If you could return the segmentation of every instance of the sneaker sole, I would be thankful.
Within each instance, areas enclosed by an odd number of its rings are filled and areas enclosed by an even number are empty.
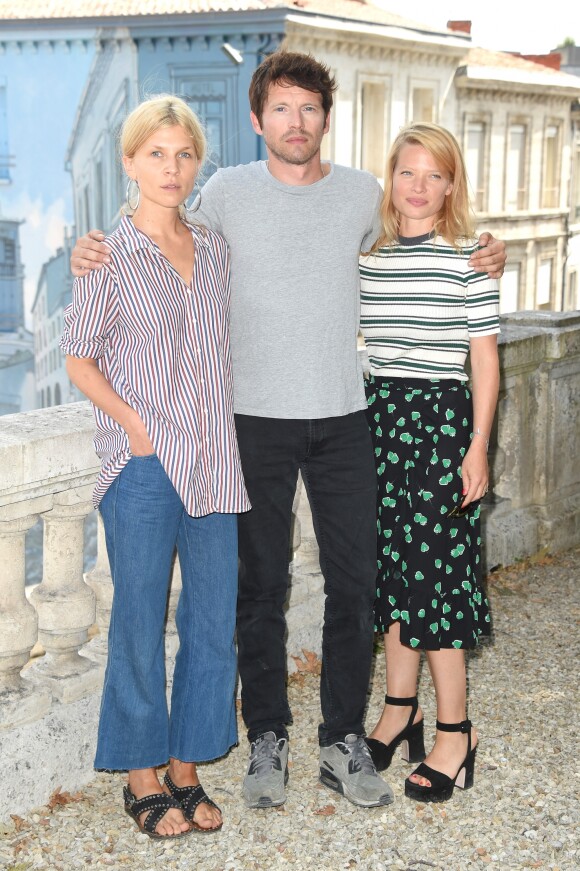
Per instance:
[[[253,809],[266,809],[280,806],[284,804],[286,800],[286,795],[282,799],[278,800],[273,800],[266,797],[262,797],[257,801],[251,802],[244,798],[243,799],[246,807]]]
[[[267,796],[262,796],[257,800],[251,801],[245,797],[242,792],[242,797],[245,804],[248,808],[257,809],[266,809],[283,805],[287,799],[286,793],[279,799],[272,799]],[[286,768],[284,779],[284,786],[287,785],[289,777],[288,771]]]
[[[326,769],[320,767],[320,772],[319,781],[325,786],[336,792],[341,794],[355,805],[362,807],[372,807],[385,806],[390,804],[394,801],[394,796],[384,796],[379,799],[371,801],[361,799],[352,793],[348,788],[345,783],[337,778]]]

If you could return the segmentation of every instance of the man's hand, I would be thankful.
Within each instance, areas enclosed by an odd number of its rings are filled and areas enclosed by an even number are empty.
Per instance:
[[[490,278],[500,278],[503,274],[507,259],[505,243],[500,240],[496,240],[491,233],[485,232],[478,238],[479,245],[483,247],[471,256],[469,263],[476,271],[482,273],[486,272]]]
[[[95,269],[101,269],[104,264],[110,264],[111,261],[110,256],[111,252],[110,248],[103,243],[105,236],[100,230],[92,230],[86,235],[77,240],[70,259],[70,267],[72,272],[75,277],[81,277],[87,274],[88,271]]]

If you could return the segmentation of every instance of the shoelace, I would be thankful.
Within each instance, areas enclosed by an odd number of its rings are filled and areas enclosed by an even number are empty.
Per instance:
[[[264,737],[254,744],[254,749],[251,755],[251,762],[252,772],[259,776],[275,768],[281,769],[278,742]]]
[[[350,753],[350,760],[349,765],[353,771],[360,771],[366,774],[376,775],[376,769],[368,748],[363,739],[359,737],[356,742],[344,744]]]

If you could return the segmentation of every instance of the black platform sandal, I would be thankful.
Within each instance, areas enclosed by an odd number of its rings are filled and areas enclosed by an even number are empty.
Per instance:
[[[140,831],[152,838],[162,840],[182,837],[191,833],[191,828],[174,835],[166,835],[160,834],[155,831],[157,825],[169,810],[173,808],[183,811],[181,804],[173,797],[164,793],[157,793],[137,799],[127,785],[123,789],[124,805],[125,811],[136,823]],[[145,811],[149,812],[142,823],[139,818]]]
[[[424,744],[424,724],[422,718],[418,723],[413,723],[418,709],[418,697],[398,698],[386,695],[385,704],[400,706],[411,706],[412,710],[405,728],[387,744],[375,738],[364,738],[369,749],[377,771],[385,771],[390,765],[396,748],[400,744],[403,759],[408,762],[419,762],[425,759],[426,754]]]
[[[448,724],[436,720],[436,728],[441,731],[452,732],[459,732],[467,734],[468,739],[467,754],[454,779],[422,763],[413,773],[429,780],[431,786],[423,786],[414,782],[407,778],[405,782],[405,795],[415,800],[427,802],[440,802],[450,800],[455,786],[464,789],[472,788],[474,781],[474,764],[477,747],[471,748],[471,731],[472,725],[469,719],[460,723]]]
[[[195,811],[200,804],[204,803],[218,810],[221,815],[221,810],[213,800],[209,798],[201,785],[193,786],[178,787],[172,780],[168,773],[165,773],[164,782],[170,792],[172,797],[178,801],[186,819],[190,824],[195,832],[204,833],[214,833],[220,831],[223,825],[223,822],[216,826],[208,828],[201,826],[194,821]]]

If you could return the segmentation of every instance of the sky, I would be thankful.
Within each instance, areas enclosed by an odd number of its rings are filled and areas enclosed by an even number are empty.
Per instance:
[[[580,46],[580,3],[576,0],[551,0],[547,3],[519,2],[512,0],[481,0],[477,3],[466,0],[451,0],[445,3],[434,0],[415,0],[404,2],[400,0],[373,0],[379,5],[406,18],[445,28],[448,20],[472,20],[472,43],[488,49],[534,54],[548,53],[567,37],[572,37],[576,44]]]

